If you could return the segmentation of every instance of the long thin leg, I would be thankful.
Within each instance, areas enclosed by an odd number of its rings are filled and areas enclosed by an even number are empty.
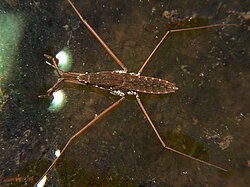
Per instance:
[[[191,156],[174,149],[166,145],[164,141],[162,139],[159,133],[151,120],[144,107],[139,97],[139,95],[136,95],[136,100],[139,107],[142,111],[144,115],[148,121],[150,123],[151,127],[157,136],[157,137],[164,148],[170,151],[186,157],[199,162],[207,165],[218,169],[223,171],[227,171],[227,170],[219,166],[217,166],[213,164],[207,162]]]
[[[94,30],[81,15],[77,9],[71,1],[72,0],[68,0],[69,3],[72,7],[82,22],[87,28],[90,32],[98,41],[106,51],[114,60],[125,72],[127,72],[127,68],[126,67],[118,58],[106,44]]]
[[[60,155],[62,155],[66,149],[72,142],[77,137],[86,130],[94,124],[101,118],[116,107],[122,103],[122,101],[126,98],[122,97],[120,99],[111,105],[103,111],[98,115],[91,121],[76,133],[71,137],[63,148]],[[36,183],[35,185],[34,183],[34,187],[43,179],[43,177],[47,175],[48,173],[57,162],[60,157],[59,155],[52,163],[50,166],[44,173]]]
[[[150,54],[138,72],[139,76],[149,61],[155,53],[162,43],[170,33],[172,33],[186,31],[196,30],[210,28],[215,27],[232,26],[238,26],[235,24],[216,24],[214,25],[204,26],[188,28],[180,29],[176,29],[167,31],[160,41],[159,42],[154,49]]]

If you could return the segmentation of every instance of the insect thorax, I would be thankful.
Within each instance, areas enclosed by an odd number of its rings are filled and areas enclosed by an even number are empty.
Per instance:
[[[88,72],[83,73],[85,74],[79,74],[81,75],[77,76],[77,80],[80,82],[85,83],[83,84],[88,84],[89,82],[89,77]]]

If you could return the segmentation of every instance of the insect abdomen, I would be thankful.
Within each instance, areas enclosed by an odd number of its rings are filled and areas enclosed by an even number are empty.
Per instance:
[[[126,74],[126,78],[123,86],[128,90],[144,93],[155,94],[165,94],[169,93],[174,92],[178,89],[175,84],[165,80],[152,77],[140,76],[128,74]]]

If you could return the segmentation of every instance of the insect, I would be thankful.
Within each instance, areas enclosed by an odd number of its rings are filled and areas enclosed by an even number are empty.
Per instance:
[[[56,83],[48,90],[46,96],[50,96],[58,87],[62,82],[65,82],[74,84],[94,86],[95,87],[106,90],[112,94],[120,97],[121,98],[112,104],[99,114],[91,121],[70,138],[66,144],[61,151],[61,156],[67,148],[72,142],[72,141],[106,114],[114,109],[120,105],[124,100],[127,95],[131,95],[135,97],[136,102],[155,133],[162,146],[166,149],[175,153],[183,156],[206,165],[210,166],[223,171],[228,171],[221,167],[211,163],[204,161],[181,152],[172,148],[165,144],[158,131],[154,125],[142,103],[140,98],[140,94],[164,94],[173,93],[178,90],[176,84],[159,78],[144,76],[140,76],[143,70],[162,43],[171,33],[179,32],[202,29],[216,27],[231,26],[235,26],[235,24],[220,24],[204,26],[189,28],[170,30],[166,32],[154,49],[150,54],[137,73],[128,73],[126,67],[118,58],[87,22],[81,15],[77,9],[71,1],[72,0],[67,0],[84,25],[94,37],[111,57],[114,61],[122,70],[114,71],[109,71],[93,73],[87,73],[64,72],[59,69],[58,64],[58,59],[55,58],[46,54],[44,55],[47,59],[46,63],[55,69],[57,73],[58,79]],[[60,156],[54,160],[38,181],[39,182],[43,177],[47,175],[52,168],[57,162]]]

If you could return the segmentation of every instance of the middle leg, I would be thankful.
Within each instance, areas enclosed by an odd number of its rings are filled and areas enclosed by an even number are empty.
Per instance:
[[[178,29],[168,30],[161,39],[153,50],[150,54],[146,60],[143,64],[138,72],[139,76],[141,74],[143,70],[150,60],[155,53],[163,42],[167,37],[168,36],[172,33],[187,31],[196,30],[204,29],[209,28],[217,27],[232,26],[238,26],[235,24],[213,24],[215,25],[211,25],[196,27],[188,28]]]

